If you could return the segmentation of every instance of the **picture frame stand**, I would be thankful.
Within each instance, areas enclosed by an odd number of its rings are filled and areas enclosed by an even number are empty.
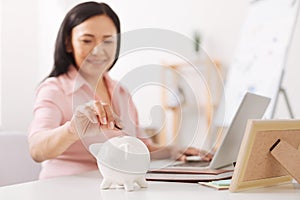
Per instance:
[[[283,140],[279,139],[271,146],[270,151],[271,154],[286,170],[299,184],[300,182],[300,167],[299,169],[300,163],[300,151],[292,146],[287,142]]]

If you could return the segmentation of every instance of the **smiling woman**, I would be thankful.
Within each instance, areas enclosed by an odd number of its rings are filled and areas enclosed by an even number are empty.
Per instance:
[[[30,152],[33,159],[38,162],[43,162],[40,178],[47,178],[57,176],[75,174],[97,169],[96,161],[86,148],[90,137],[98,137],[97,141],[102,143],[112,137],[123,135],[129,135],[137,137],[143,141],[151,152],[160,152],[169,157],[173,154],[179,158],[185,158],[185,154],[194,155],[200,154],[200,150],[192,148],[178,154],[170,147],[161,148],[154,144],[147,138],[143,138],[138,122],[138,114],[129,92],[112,79],[108,73],[118,59],[120,47],[120,22],[118,16],[106,3],[86,2],[73,7],[66,15],[62,23],[57,36],[54,55],[54,66],[50,74],[39,86],[37,90],[33,119],[29,131],[29,138]]]
[[[96,161],[89,153],[81,143],[80,138],[86,133],[80,131],[79,126],[84,127],[86,123],[90,123],[99,128],[99,126],[111,129],[113,131],[115,126],[119,121],[112,113],[110,92],[111,93],[113,82],[107,74],[109,70],[114,64],[118,55],[120,42],[116,34],[120,33],[120,23],[118,17],[108,5],[103,3],[87,2],[76,6],[68,12],[63,21],[57,36],[54,57],[54,66],[52,71],[48,77],[40,84],[37,90],[36,101],[34,108],[34,116],[29,130],[30,134],[29,137],[30,151],[33,159],[39,162],[45,161],[39,178],[46,178],[56,176],[72,174],[92,170],[97,168]],[[109,44],[110,48],[92,50],[95,46],[104,42]],[[123,96],[123,101],[129,97],[125,92]],[[99,78],[99,71],[105,74]],[[134,107],[129,109],[135,115]],[[73,115],[73,107],[77,109]],[[74,88],[79,83],[81,87]],[[74,106],[73,101],[79,103]],[[74,96],[76,93],[76,101]]]

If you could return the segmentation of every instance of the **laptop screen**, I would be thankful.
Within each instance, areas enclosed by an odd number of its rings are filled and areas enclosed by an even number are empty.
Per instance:
[[[235,162],[238,155],[240,146],[243,138],[244,133],[248,119],[258,119],[262,118],[269,104],[271,99],[267,97],[247,92],[244,96],[242,102],[241,102],[237,111],[220,146],[216,152],[210,164],[210,169],[216,169],[233,164]]]

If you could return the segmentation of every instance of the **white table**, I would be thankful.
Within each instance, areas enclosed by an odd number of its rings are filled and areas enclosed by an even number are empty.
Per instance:
[[[158,200],[175,200],[179,199],[192,200],[224,200],[228,199],[233,200],[246,200],[250,199],[259,200],[269,200],[267,199],[278,200],[286,199],[289,200],[300,200],[300,184],[287,184],[239,193],[232,193],[227,190],[220,191],[193,183],[158,182],[154,181],[149,181],[149,187],[146,189],[140,189],[137,185],[134,192],[126,192],[125,190],[121,189],[100,190],[101,176],[97,171],[96,171],[74,176],[69,176],[37,181],[2,187],[0,187],[0,200],[19,200],[61,200],[59,199],[67,200],[102,200],[119,200],[124,199],[135,200],[145,200],[149,199]]]

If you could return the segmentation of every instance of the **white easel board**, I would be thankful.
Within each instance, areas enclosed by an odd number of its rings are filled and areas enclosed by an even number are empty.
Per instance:
[[[229,125],[244,95],[247,91],[272,98],[272,101],[266,113],[265,117],[270,118],[272,113],[279,89],[280,89],[288,50],[294,30],[299,8],[299,0],[255,0],[250,2],[246,19],[243,26],[240,39],[226,79],[225,88],[225,118],[224,127]]]

